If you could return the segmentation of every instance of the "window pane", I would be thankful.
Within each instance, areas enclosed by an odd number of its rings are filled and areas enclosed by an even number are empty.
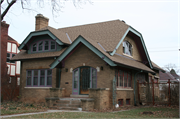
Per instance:
[[[132,57],[132,46],[129,42],[125,41],[123,43],[123,53],[128,54],[126,55],[131,55]]]
[[[74,88],[77,88],[77,85],[78,77],[74,77]]]
[[[12,54],[12,57],[16,56],[14,55],[16,54]]]
[[[51,41],[51,50],[55,49],[55,42],[53,41]]]
[[[77,77],[78,75],[78,70],[74,71],[74,76]]]
[[[130,105],[130,99],[126,99],[126,105]]]
[[[128,72],[128,87],[131,87],[131,74],[132,73]]]
[[[27,85],[31,85],[31,77],[28,77],[27,80]]]
[[[10,53],[7,53],[7,57],[10,57]]]
[[[45,48],[43,49],[48,50],[49,50],[49,41],[45,41]]]
[[[47,77],[47,85],[51,85],[52,84],[52,80],[51,82],[52,78],[53,77]]]
[[[10,61],[10,63],[15,63],[15,61]]]
[[[92,88],[96,88],[96,76],[94,77],[92,77]]]
[[[7,62],[10,62],[10,58],[7,58]]]
[[[31,71],[28,71],[28,76],[31,76]]]
[[[37,76],[38,74],[38,70],[34,70],[34,76]]]
[[[124,87],[127,87],[127,72],[124,71]]]
[[[92,76],[96,76],[96,69],[92,69]]]
[[[34,85],[38,85],[38,77],[34,77],[33,84]]]
[[[36,51],[36,47],[37,47],[35,43],[33,46],[33,51]]]
[[[39,44],[38,50],[41,51],[42,51],[43,46],[43,42],[42,40]]]
[[[40,85],[44,85],[45,81],[44,83],[44,77],[40,77]]]
[[[41,76],[44,76],[45,74],[45,70],[41,70]]]
[[[52,70],[48,70],[47,75],[52,75]]]

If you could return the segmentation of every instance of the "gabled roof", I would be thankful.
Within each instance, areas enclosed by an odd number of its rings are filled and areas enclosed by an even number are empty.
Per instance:
[[[56,42],[60,45],[66,44],[70,44],[70,43],[66,35],[66,34],[51,27],[48,26],[40,30],[36,31],[30,33],[21,44],[19,47],[19,50],[24,49],[25,49],[26,44],[28,43],[31,38],[35,36],[36,38],[36,36],[45,35],[49,35],[52,39],[56,40]]]
[[[165,72],[165,70],[164,70],[152,61],[151,62],[152,64],[154,69],[161,70],[159,71]]]
[[[108,54],[110,53],[105,52],[99,44],[93,40],[92,40],[89,38],[82,36],[77,36],[79,37],[75,39],[77,40],[74,40],[72,44],[60,55],[50,66],[51,66],[51,69],[55,68],[62,60],[63,62],[63,60],[75,47],[76,46],[80,43],[82,43],[90,49],[101,58],[111,66],[119,66],[117,65],[123,66],[121,65],[125,66],[129,66],[127,67],[132,68],[138,70],[144,70],[144,71],[153,73],[155,72],[148,67],[142,63],[131,59],[129,59],[120,55],[116,55],[112,56]]]

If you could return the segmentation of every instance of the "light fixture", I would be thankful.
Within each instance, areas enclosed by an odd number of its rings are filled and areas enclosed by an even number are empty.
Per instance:
[[[101,66],[101,70],[103,70],[103,66]]]
[[[68,72],[68,68],[66,68],[65,71]]]

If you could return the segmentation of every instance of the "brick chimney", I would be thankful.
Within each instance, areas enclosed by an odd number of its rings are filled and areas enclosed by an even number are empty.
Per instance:
[[[46,17],[45,17],[41,14],[37,14],[36,18],[35,16],[36,20],[35,26],[36,24],[35,28],[36,26],[35,30],[39,30],[49,25],[48,24],[49,19]]]

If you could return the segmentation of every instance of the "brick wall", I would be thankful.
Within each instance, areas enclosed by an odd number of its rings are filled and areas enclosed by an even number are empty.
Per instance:
[[[31,69],[47,69],[51,68],[48,66],[55,60],[52,58],[48,58],[50,59],[45,58],[47,59],[37,59],[22,61],[21,64],[21,76],[20,85],[21,83],[20,88],[20,97],[22,101],[27,102],[45,102],[45,97],[50,97],[50,92],[49,88],[38,87],[36,88],[29,87],[28,89],[26,86],[26,70]],[[56,70],[58,69],[54,68],[52,71],[52,88],[56,88]]]
[[[136,44],[134,40],[129,36],[126,36],[124,40],[124,41],[128,41],[132,46],[133,47],[132,58],[139,61],[143,61],[141,59],[141,57]],[[116,53],[123,55],[123,43],[121,43],[121,44],[117,50]]]
[[[89,49],[86,46],[82,45],[70,56],[65,61],[65,66],[63,69],[62,67],[61,76],[61,88],[65,88],[66,90],[65,94],[67,95],[65,96],[70,96],[72,93],[72,83],[73,73],[71,72],[70,71],[71,68],[75,69],[76,68],[83,66],[84,63],[86,65],[84,66],[89,66],[94,68],[103,66],[103,70],[100,70],[100,72],[97,72],[97,88],[106,88],[111,87],[111,81],[113,80],[115,72],[115,70],[110,68],[110,66],[105,63],[102,59]],[[68,69],[68,72],[66,72],[66,68]],[[64,84],[67,82],[68,82],[68,84]]]

